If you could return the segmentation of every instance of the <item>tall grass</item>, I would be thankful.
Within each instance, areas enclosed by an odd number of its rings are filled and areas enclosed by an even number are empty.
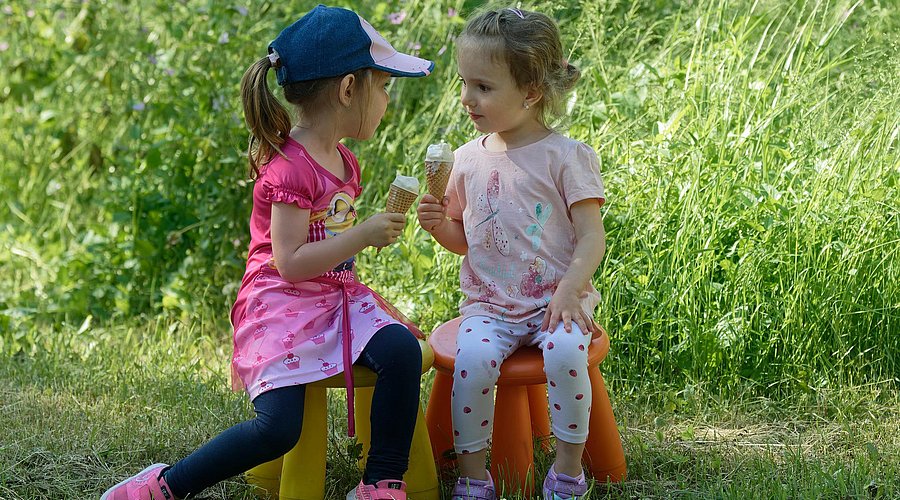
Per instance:
[[[897,380],[900,315],[900,204],[898,200],[898,134],[900,130],[900,57],[882,50],[879,29],[859,31],[860,18],[873,22],[886,12],[876,6],[866,13],[861,3],[763,2],[709,2],[649,29],[642,38],[654,57],[631,57],[632,64],[615,72],[601,67],[588,76],[608,85],[610,92],[575,116],[575,135],[599,139],[612,199],[607,214],[610,245],[609,259],[597,282],[606,291],[602,314],[617,338],[614,356],[627,379],[656,373],[661,381],[707,382],[734,387],[746,381],[786,391],[884,378]],[[591,44],[593,60],[606,60],[622,41]],[[602,22],[605,12],[592,12],[594,22]],[[630,18],[643,27],[639,13]]]
[[[900,378],[900,263],[900,205],[898,201],[900,110],[899,10],[890,3],[725,1],[683,2],[584,2],[545,2],[534,6],[559,18],[572,62],[584,70],[564,132],[595,147],[601,156],[609,201],[605,209],[609,255],[594,279],[604,297],[598,317],[613,335],[613,350],[606,366],[616,390],[631,390],[639,381],[674,388],[710,383],[725,394],[748,388],[777,393]],[[244,149],[247,142],[236,91],[240,75],[281,28],[313,4],[227,6],[143,1],[133,5],[57,2],[6,5],[0,30],[0,127],[0,182],[5,196],[0,208],[0,349],[9,354],[53,347],[45,332],[84,321],[125,322],[160,315],[189,322],[200,316],[216,318],[199,336],[228,332],[227,313],[242,271],[249,204]],[[363,215],[377,211],[393,172],[416,173],[425,145],[441,136],[458,145],[475,136],[459,109],[452,52],[463,18],[477,2],[408,2],[353,5],[399,47],[438,61],[435,73],[427,79],[396,81],[389,113],[375,140],[351,145],[363,162],[365,191],[360,205]],[[400,243],[377,256],[363,253],[361,274],[427,328],[456,314],[458,258],[441,250],[413,223]],[[408,15],[400,25],[389,24],[385,14],[403,9]]]

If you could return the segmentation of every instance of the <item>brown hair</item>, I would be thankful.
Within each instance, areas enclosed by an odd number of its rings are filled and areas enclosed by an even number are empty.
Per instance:
[[[289,135],[292,125],[291,117],[287,110],[269,89],[267,81],[268,71],[273,65],[268,57],[263,57],[252,64],[245,72],[241,81],[241,93],[245,119],[250,132],[248,155],[251,179],[256,179],[259,175],[259,167],[271,160],[276,153],[284,156],[281,148]],[[346,75],[334,77],[290,83],[283,86],[285,100],[295,106],[299,115],[310,114],[332,104],[323,97],[328,95],[328,91],[334,89]],[[371,69],[365,68],[351,73],[361,85],[361,89],[367,100],[360,112],[363,117],[368,105],[368,91],[371,86]],[[276,61],[274,67],[278,67],[282,62]]]
[[[534,88],[542,93],[542,97],[535,106],[539,121],[546,127],[554,119],[562,116],[565,111],[565,97],[574,87],[580,76],[580,70],[566,61],[563,55],[560,33],[557,25],[552,19],[541,13],[509,8],[483,11],[467,22],[457,42],[457,58],[460,50],[480,50],[488,52],[494,60],[503,60],[508,66],[516,85],[522,90]]]

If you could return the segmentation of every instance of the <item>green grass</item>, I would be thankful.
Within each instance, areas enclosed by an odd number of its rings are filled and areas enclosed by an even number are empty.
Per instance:
[[[0,497],[10,499],[97,497],[107,486],[155,461],[174,462],[228,426],[250,417],[250,406],[243,395],[230,392],[227,385],[226,339],[198,342],[196,338],[214,338],[215,328],[200,329],[178,322],[147,322],[113,326],[100,325],[79,332],[76,326],[49,333],[40,350],[29,356],[19,355],[0,364],[0,391],[4,400],[0,421]],[[628,395],[612,394],[629,465],[629,481],[610,488],[595,484],[595,498],[894,498],[900,495],[900,399],[887,383],[803,393],[788,402],[748,396],[723,400],[699,386],[674,395],[648,389]],[[349,451],[341,391],[333,391],[329,403],[333,423],[329,433],[328,498],[339,499],[360,479]],[[205,491],[204,498],[253,499],[252,491],[239,477]],[[549,464],[549,456],[537,456],[540,478]]]
[[[603,367],[620,422],[630,466],[629,481],[607,492],[613,497],[759,498],[897,497],[900,369],[900,6],[890,1],[550,1],[531,4],[559,19],[570,61],[583,71],[564,132],[595,147],[601,158],[609,203],[603,208],[608,237],[607,258],[593,279],[604,296],[597,317],[611,334],[612,349]],[[241,5],[143,0],[127,4],[46,0],[0,6],[0,165],[0,383],[5,409],[0,415],[0,498],[69,498],[94,493],[149,461],[176,461],[223,428],[251,415],[243,396],[227,391],[230,327],[226,318],[243,270],[249,208],[238,78],[281,28],[315,3]],[[363,217],[379,209],[393,172],[414,173],[427,144],[440,135],[458,146],[475,135],[459,107],[452,52],[463,19],[446,15],[451,7],[465,16],[480,2],[409,0],[352,4],[398,47],[437,60],[436,72],[426,79],[396,81],[386,119],[373,141],[349,144],[362,160],[365,189],[359,208]],[[459,258],[437,248],[415,223],[409,225],[400,243],[382,252],[360,254],[360,275],[427,330],[456,314]],[[358,478],[341,433],[341,393],[335,393],[331,489],[338,496]],[[248,496],[240,481],[222,485],[207,494],[217,499]],[[384,15],[403,9],[409,16],[393,26]]]

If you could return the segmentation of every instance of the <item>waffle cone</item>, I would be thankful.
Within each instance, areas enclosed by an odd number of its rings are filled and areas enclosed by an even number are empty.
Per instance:
[[[452,163],[448,162],[428,161],[425,163],[426,169],[426,176],[428,193],[432,195],[439,200],[443,199],[452,169]]]
[[[386,212],[400,213],[404,214],[408,211],[418,196],[418,193],[411,192],[391,184],[386,203]]]

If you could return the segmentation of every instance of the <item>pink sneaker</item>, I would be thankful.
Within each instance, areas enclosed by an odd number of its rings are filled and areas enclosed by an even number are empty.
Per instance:
[[[373,485],[366,485],[361,482],[355,489],[348,493],[347,500],[406,500],[407,497],[405,491],[406,485],[403,481],[395,480],[382,480]]]
[[[496,493],[494,484],[489,471],[487,474],[488,480],[477,480],[466,477],[460,477],[455,485],[451,494],[451,500],[496,500]]]
[[[571,477],[564,474],[556,473],[551,465],[543,484],[543,496],[544,500],[575,500],[585,498],[588,488],[583,471],[578,477]]]
[[[161,472],[168,465],[159,463],[149,466],[137,474],[124,480],[109,489],[101,496],[100,500],[175,500],[176,498],[164,478],[160,477]]]

